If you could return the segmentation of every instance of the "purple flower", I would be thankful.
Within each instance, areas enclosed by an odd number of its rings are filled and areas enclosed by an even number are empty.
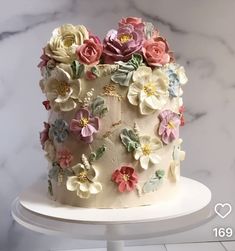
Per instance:
[[[166,144],[168,144],[174,140],[175,139],[179,137],[179,132],[180,118],[178,114],[173,112],[170,110],[163,110],[159,115],[160,123],[158,132],[161,137],[162,141]]]
[[[70,125],[70,130],[82,140],[87,143],[91,143],[93,140],[93,134],[98,132],[99,128],[99,118],[97,117],[92,116],[89,111],[83,108],[81,109],[79,109],[76,114],[74,119],[71,120]]]
[[[108,32],[105,39],[104,40],[104,51],[103,49],[104,62],[110,64],[114,63],[116,61],[122,61],[126,62],[127,61],[131,58],[132,54],[141,51],[142,46],[144,38],[144,34],[142,30],[137,27],[136,29],[132,24],[127,24],[125,25],[120,26],[118,30],[113,30],[113,29]]]

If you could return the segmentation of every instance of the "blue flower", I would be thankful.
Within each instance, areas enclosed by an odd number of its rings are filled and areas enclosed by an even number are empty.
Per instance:
[[[171,63],[164,66],[163,70],[168,77],[169,82],[169,86],[168,89],[170,98],[178,97],[182,95],[182,91],[181,86],[187,83],[188,79],[185,73],[184,67],[174,63]]]
[[[176,66],[174,64],[171,64],[167,65],[167,68],[165,68],[165,73],[167,74],[169,81],[169,87],[168,89],[170,98],[177,97],[179,94],[179,89],[180,83],[178,75],[176,71]]]
[[[168,89],[170,97],[177,97],[179,92],[179,86],[180,84],[178,76],[173,70],[169,69],[167,72],[169,80],[169,87]]]
[[[67,123],[67,122],[62,119],[57,119],[53,122],[55,123],[51,125],[49,133],[58,143],[62,143],[63,142],[67,139],[69,132],[69,127]]]

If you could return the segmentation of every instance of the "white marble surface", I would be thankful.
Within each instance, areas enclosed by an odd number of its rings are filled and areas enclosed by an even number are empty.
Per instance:
[[[11,202],[23,188],[27,187],[33,181],[46,176],[46,162],[43,157],[38,138],[38,134],[47,115],[41,104],[43,97],[38,86],[39,72],[36,66],[38,62],[42,47],[48,39],[53,28],[67,22],[84,24],[103,37],[109,29],[115,27],[120,17],[133,15],[143,17],[147,20],[154,22],[168,39],[171,46],[175,51],[179,62],[185,66],[190,82],[185,88],[184,102],[187,110],[186,117],[188,123],[181,131],[187,153],[187,157],[183,164],[183,174],[203,182],[211,188],[213,194],[214,202],[229,202],[235,207],[234,191],[235,165],[234,145],[235,135],[234,131],[235,91],[234,69],[235,61],[235,42],[234,15],[235,1],[229,0],[174,0],[122,0],[49,0],[10,0],[1,2],[0,15],[0,112],[1,116],[0,173],[1,180],[0,185],[0,250],[20,251],[35,250],[45,250],[49,247],[91,247],[95,245],[102,246],[103,243],[69,240],[63,240],[32,233],[14,223],[10,215],[10,206]],[[231,226],[235,229],[235,212],[225,220],[216,219],[212,222],[204,226],[185,233],[147,241],[154,243],[163,243],[209,240],[214,240],[212,230],[213,226]]]

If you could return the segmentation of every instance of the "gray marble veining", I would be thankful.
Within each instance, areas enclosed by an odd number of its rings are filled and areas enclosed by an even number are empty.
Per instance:
[[[42,47],[49,38],[52,30],[63,23],[84,24],[103,38],[108,30],[116,27],[118,20],[123,16],[139,16],[154,23],[168,40],[175,52],[178,62],[185,66],[190,82],[184,87],[184,103],[186,107],[186,125],[181,131],[187,155],[182,168],[183,175],[195,178],[205,183],[212,189],[214,202],[230,202],[235,208],[235,200],[233,194],[235,187],[234,125],[235,97],[234,71],[235,59],[235,31],[233,26],[235,19],[234,13],[235,2],[230,0],[197,0],[178,0],[174,1],[166,0],[122,0],[118,1],[110,0],[52,0],[48,1],[32,0],[8,0],[1,4],[0,14],[0,109],[1,119],[0,184],[0,250],[21,251],[48,250],[49,247],[54,248],[103,246],[103,243],[63,239],[43,235],[31,232],[14,223],[10,214],[10,204],[19,192],[35,180],[45,177],[46,165],[39,143],[38,134],[47,115],[41,104],[43,98],[38,85],[40,75],[36,66],[39,61]],[[212,226],[218,225],[235,227],[235,213],[224,221],[217,218],[208,224],[188,232],[152,240],[151,243],[213,240]]]

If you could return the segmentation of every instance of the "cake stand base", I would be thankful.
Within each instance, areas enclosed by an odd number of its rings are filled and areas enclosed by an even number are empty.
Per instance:
[[[12,216],[18,223],[31,230],[50,235],[61,235],[80,239],[97,240],[107,240],[107,251],[122,251],[124,248],[124,240],[129,240],[151,238],[183,231],[196,227],[210,220],[213,216],[210,203],[211,201],[211,192],[206,186],[194,180],[182,177],[180,181],[180,192],[173,200],[166,202],[159,203],[155,205],[132,208],[120,209],[108,209],[80,208],[63,205],[49,199],[46,194],[45,185],[41,182],[33,185],[16,198],[12,205]]]

